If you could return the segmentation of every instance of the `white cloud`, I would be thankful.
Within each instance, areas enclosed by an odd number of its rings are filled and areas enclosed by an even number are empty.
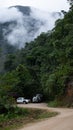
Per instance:
[[[8,8],[2,9],[2,12],[0,9],[0,23],[4,23],[9,22],[11,23],[5,28],[4,26],[3,31],[4,38],[10,43],[10,44],[20,46],[18,47],[23,47],[26,42],[29,42],[33,40],[39,35],[40,35],[41,32],[47,32],[47,31],[52,29],[54,26],[55,21],[61,16],[57,15],[53,16],[52,13],[49,13],[35,9],[36,8],[31,8],[31,11],[30,16],[26,15],[24,15],[17,9],[13,7],[14,8]]]
[[[20,5],[27,6],[31,6],[47,11],[51,11],[49,12],[54,11],[59,11],[65,9],[63,10],[68,10],[69,6],[67,2],[67,0],[0,0],[0,7],[6,7],[14,5]]]
[[[16,23],[17,24],[12,23],[6,28],[3,29],[4,38],[7,40],[8,40],[9,43],[13,45],[18,45],[20,47],[24,46],[25,42],[29,42],[33,40],[39,35],[40,35],[41,32],[45,32],[52,29],[54,26],[55,21],[60,17],[58,15],[52,16],[52,14],[51,13],[47,13],[47,11],[50,12],[55,12],[65,9],[63,10],[68,10],[69,6],[67,3],[67,0],[0,0],[0,23],[10,22],[11,21],[15,21]],[[23,15],[18,9],[17,9],[13,7],[14,8],[4,8],[6,7],[13,6],[15,5],[30,6],[40,9],[40,10],[34,9],[30,9],[32,10],[31,12],[31,16],[32,17],[24,16]],[[33,25],[36,27],[35,30],[33,26],[32,27],[31,29],[29,26],[30,21],[31,23],[31,17],[36,19],[36,25]],[[42,10],[43,10],[43,12],[39,11]],[[45,9],[46,13],[44,11]],[[33,31],[30,31],[31,30]]]
[[[21,18],[23,17],[22,13],[17,10],[16,8],[12,8],[8,9],[7,8],[4,8],[0,9],[0,24],[2,22],[3,23],[11,21],[15,21],[13,20],[17,21],[18,19],[18,22],[21,22]]]

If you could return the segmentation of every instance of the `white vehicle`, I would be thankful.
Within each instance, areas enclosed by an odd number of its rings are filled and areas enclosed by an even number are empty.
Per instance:
[[[17,98],[16,102],[19,103],[25,103],[26,104],[30,102],[30,99],[25,99],[24,97],[21,97]]]

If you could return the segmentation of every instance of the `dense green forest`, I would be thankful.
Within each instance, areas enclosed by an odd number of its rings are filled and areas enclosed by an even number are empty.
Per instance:
[[[4,73],[0,75],[0,103],[1,105],[5,104],[7,108],[8,107],[14,102],[13,98],[17,98],[19,96],[23,96],[28,98],[32,98],[36,93],[42,93],[44,97],[44,100],[51,101],[55,100],[61,102],[61,105],[64,104],[62,105],[66,104],[70,106],[73,105],[73,8],[72,4],[68,12],[63,11],[64,15],[64,17],[63,19],[59,19],[55,22],[55,26],[53,29],[53,30],[46,32],[48,33],[43,33],[30,43],[26,43],[25,47],[19,50],[14,54],[8,54],[6,58],[6,60],[4,64]]]

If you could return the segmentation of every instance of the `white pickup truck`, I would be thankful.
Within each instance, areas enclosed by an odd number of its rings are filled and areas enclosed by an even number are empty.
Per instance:
[[[30,102],[30,99],[26,99],[23,97],[18,97],[16,101],[18,103],[25,103],[26,104]]]

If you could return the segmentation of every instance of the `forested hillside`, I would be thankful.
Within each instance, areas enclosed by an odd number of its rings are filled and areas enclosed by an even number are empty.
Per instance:
[[[7,24],[3,24],[5,25],[3,26],[0,22],[0,73],[4,73],[4,63],[6,59],[6,55],[9,54],[15,53],[16,49],[17,51],[16,47],[13,46],[9,44],[8,43],[6,39],[4,39],[3,35],[3,31],[2,30],[4,29],[2,28],[7,26]]]
[[[5,97],[11,96],[14,97],[23,96],[33,98],[31,97],[37,93],[41,93],[44,95],[44,99],[50,101],[56,100],[57,101],[61,103],[61,105],[65,105],[72,106],[73,104],[73,7],[72,5],[68,13],[64,12],[64,19],[60,19],[56,21],[55,26],[53,29],[53,30],[46,32],[48,33],[43,33],[39,36],[32,42],[30,43],[26,43],[25,48],[23,48],[16,53],[17,54],[12,54],[8,55],[6,61],[4,65],[5,71],[6,73],[0,76],[0,96],[2,101]]]
[[[12,6],[8,8],[7,8],[2,11],[1,10],[0,19],[0,73],[4,73],[5,72],[4,69],[4,63],[6,59],[6,55],[9,54],[15,53],[16,52],[18,48],[20,48],[24,47],[26,42],[29,42],[34,40],[37,36],[41,34],[41,32],[47,32],[47,30],[49,30],[53,28],[55,22],[58,18],[62,18],[63,17],[62,13],[58,12],[54,12],[50,13],[44,11],[43,13],[41,10],[36,9],[32,7],[26,6]],[[50,22],[51,21],[53,22]]]

